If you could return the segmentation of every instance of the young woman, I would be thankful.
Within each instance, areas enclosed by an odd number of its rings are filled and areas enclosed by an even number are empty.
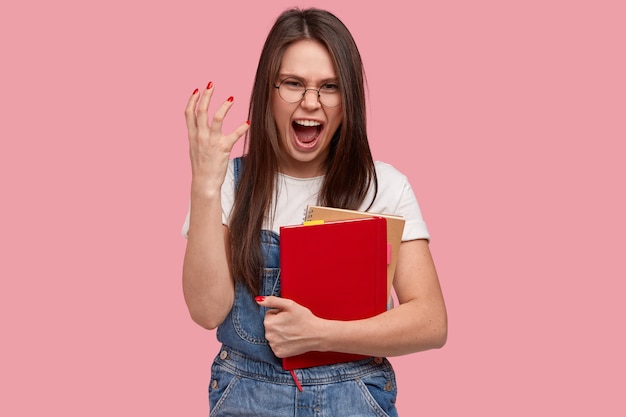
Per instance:
[[[193,320],[207,329],[217,328],[217,337],[223,346],[213,363],[209,394],[211,416],[391,416],[396,416],[396,390],[394,372],[386,357],[407,354],[443,346],[447,336],[447,315],[439,283],[428,245],[429,235],[418,204],[406,177],[388,164],[373,161],[366,135],[364,77],[360,55],[348,29],[331,13],[317,9],[289,9],[279,16],[266,39],[256,74],[249,111],[250,120],[228,134],[222,133],[222,123],[233,102],[233,97],[222,103],[211,119],[207,112],[214,89],[211,82],[201,94],[197,89],[189,99],[185,114],[188,128],[192,176],[190,210],[183,231],[188,239],[183,271],[184,296]],[[301,223],[308,203],[404,216],[406,222],[393,285],[400,305],[370,319],[344,322],[321,319],[301,305],[280,297],[279,258],[279,226]],[[298,370],[293,375],[282,369],[281,358],[314,350],[366,354],[370,359]],[[247,151],[244,157],[231,159],[229,152],[242,135],[247,135]]]

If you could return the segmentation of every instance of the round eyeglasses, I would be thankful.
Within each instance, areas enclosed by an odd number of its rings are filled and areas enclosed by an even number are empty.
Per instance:
[[[280,97],[285,101],[289,103],[296,103],[300,102],[308,91],[313,91],[317,92],[318,99],[321,104],[326,107],[337,107],[341,102],[341,96],[338,84],[333,82],[324,83],[319,89],[307,88],[299,79],[288,78],[281,81],[279,85],[273,85],[278,91]]]

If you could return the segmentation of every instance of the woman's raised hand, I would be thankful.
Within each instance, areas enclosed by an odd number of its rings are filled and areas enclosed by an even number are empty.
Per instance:
[[[209,122],[208,109],[213,93],[213,83],[209,82],[206,89],[201,93],[196,89],[188,101],[185,111],[185,115],[188,132],[190,157],[192,170],[192,183],[197,189],[208,192],[215,191],[219,192],[225,177],[231,150],[239,138],[245,134],[249,127],[249,121],[244,122],[229,134],[222,134],[222,127],[224,119],[233,104],[232,96],[219,107]]]

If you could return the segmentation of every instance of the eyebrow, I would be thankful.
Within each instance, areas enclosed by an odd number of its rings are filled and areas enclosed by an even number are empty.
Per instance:
[[[278,76],[279,80],[282,81],[286,79],[293,78],[297,79],[301,81],[309,81],[302,77],[294,74],[282,73],[281,72]],[[323,84],[330,82],[336,82],[338,83],[339,81],[337,77],[332,77],[328,78],[322,79],[318,83]]]

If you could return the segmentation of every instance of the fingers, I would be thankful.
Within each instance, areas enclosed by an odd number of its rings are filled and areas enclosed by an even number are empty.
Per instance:
[[[264,307],[275,310],[286,310],[295,303],[292,300],[279,297],[271,296],[258,296],[254,298],[258,304]]]
[[[185,110],[185,117],[187,128],[190,133],[195,131],[197,128],[196,119],[196,115],[195,111],[199,96],[199,90],[195,89],[188,101]]]
[[[207,126],[208,122],[208,110],[212,95],[214,91],[212,82],[209,82],[206,88],[202,94],[198,102],[196,114],[197,121],[197,125],[199,128]]]
[[[228,112],[234,103],[234,97],[230,97],[218,108],[209,125],[208,118],[208,110],[214,90],[212,82],[209,82],[205,90],[201,94],[197,88],[192,94],[187,103],[185,110],[185,117],[188,130],[191,134],[195,134],[199,129],[208,128],[213,135],[221,135],[224,120]],[[248,130],[249,121],[238,126],[234,131],[227,135],[233,144]]]
[[[222,135],[223,122],[228,112],[235,102],[232,96],[221,105],[215,113],[209,127],[210,136],[217,137],[222,136],[225,142],[224,143],[230,150],[243,134],[245,134],[249,128],[249,120],[241,124],[230,133],[226,135]]]
[[[223,122],[229,110],[233,105],[234,101],[234,97],[231,96],[218,108],[213,117],[210,127],[212,133],[217,133],[221,132],[223,126]]]

